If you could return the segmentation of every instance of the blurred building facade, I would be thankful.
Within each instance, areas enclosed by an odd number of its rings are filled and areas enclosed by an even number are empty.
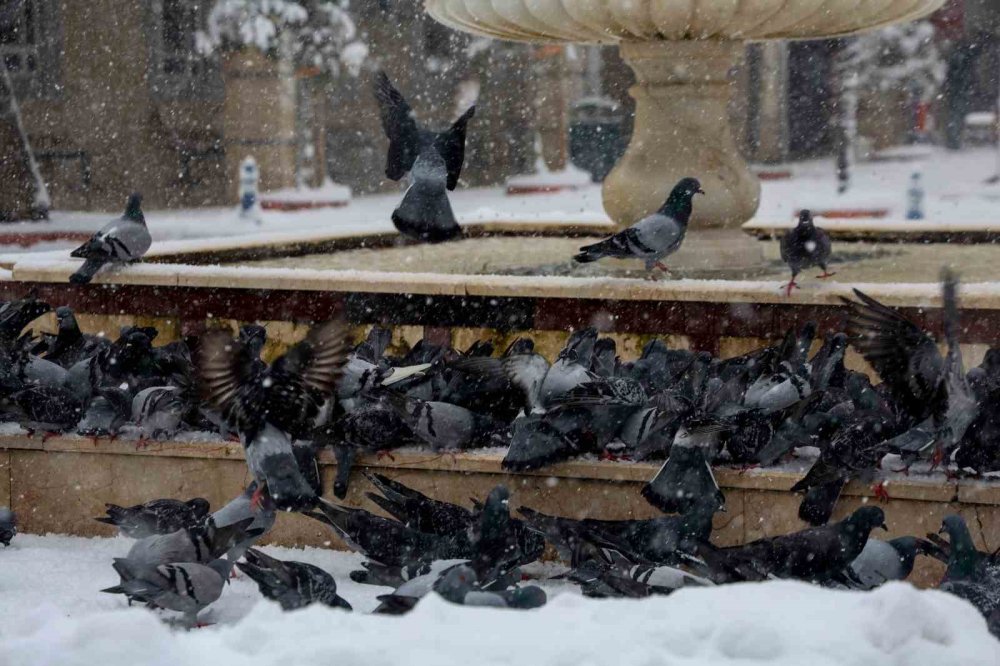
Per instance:
[[[238,162],[251,153],[260,163],[263,191],[303,184],[319,185],[326,177],[364,193],[394,186],[383,178],[385,143],[370,87],[371,73],[383,67],[413,105],[421,121],[443,128],[476,99],[479,108],[469,131],[465,184],[495,184],[533,169],[538,145],[548,169],[560,169],[570,157],[568,137],[576,108],[614,109],[620,139],[607,144],[621,148],[629,136],[632,74],[613,48],[550,47],[493,42],[450,31],[427,17],[420,2],[352,2],[351,11],[371,56],[361,71],[333,76],[292,66],[282,55],[243,51],[206,59],[195,51],[195,33],[203,24],[212,2],[189,0],[5,0],[0,18],[0,60],[12,76],[27,132],[56,208],[117,210],[129,190],[142,190],[149,208],[235,204]],[[835,41],[752,44],[734,82],[733,120],[750,160],[770,162],[827,154],[831,149],[830,73]],[[933,114],[943,141],[960,144],[962,121],[969,112],[995,109],[999,68],[1000,3],[995,0],[952,0],[935,18],[947,64],[947,78]],[[16,132],[0,86],[0,218],[22,216],[30,199]],[[907,140],[915,120],[901,111],[908,101],[882,93],[862,96],[860,130],[879,146]]]

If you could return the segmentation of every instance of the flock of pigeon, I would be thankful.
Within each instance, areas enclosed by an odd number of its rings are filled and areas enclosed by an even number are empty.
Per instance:
[[[641,597],[687,586],[787,578],[861,590],[909,576],[918,554],[937,558],[949,564],[941,587],[972,601],[1000,633],[1000,555],[978,552],[960,516],[943,521],[948,537],[869,539],[872,529],[885,526],[883,509],[868,505],[838,523],[828,523],[844,485],[851,479],[872,480],[886,454],[898,454],[907,467],[920,457],[963,473],[1000,470],[1000,350],[991,349],[980,366],[965,371],[957,338],[957,281],[944,273],[945,355],[927,331],[857,290],[844,332],[827,333],[811,356],[818,328],[809,323],[772,345],[727,360],[650,341],[634,361],[619,358],[614,340],[593,329],[575,330],[552,364],[523,336],[497,355],[488,340],[461,351],[422,340],[401,357],[389,354],[390,332],[377,326],[353,349],[343,320],[322,322],[270,365],[261,356],[267,329],[253,324],[156,346],[156,328],[128,325],[114,339],[82,333],[70,307],[56,308],[57,333],[37,336],[27,328],[52,308],[32,295],[0,306],[0,419],[33,431],[109,438],[131,430],[142,440],[176,437],[181,431],[210,431],[242,441],[253,484],[214,514],[206,501],[161,499],[128,508],[111,505],[102,520],[137,540],[127,555],[112,564],[122,582],[106,591],[183,614],[187,625],[220,596],[235,566],[256,581],[263,595],[290,610],[315,602],[350,610],[329,573],[309,564],[279,561],[252,547],[273,527],[277,511],[298,511],[327,525],[367,562],[351,579],[396,589],[382,598],[377,613],[405,613],[431,590],[458,604],[530,609],[546,602],[542,588],[522,584],[520,568],[537,560],[551,543],[571,566],[561,577],[578,584],[587,595]],[[470,510],[426,496],[385,476],[367,475],[377,492],[368,496],[393,519],[324,500],[316,452],[330,446],[338,462],[333,494],[345,498],[355,456],[412,444],[447,453],[479,447],[505,447],[504,470],[532,470],[580,455],[665,462],[641,494],[666,515],[648,520],[573,520],[523,507],[512,517],[506,487],[497,487]],[[420,129],[403,95],[380,73],[375,86],[389,145],[386,175],[395,180],[409,174],[412,182],[392,219],[401,233],[435,243],[460,235],[445,192],[456,186],[464,160],[465,131],[474,107],[442,134]],[[793,490],[804,493],[799,514],[812,528],[729,548],[711,546],[712,517],[726,503],[711,470],[714,464],[771,465],[805,446],[820,450],[813,466]],[[675,186],[659,211],[604,241],[580,249],[576,262],[591,262],[605,257],[641,259],[650,271],[681,246],[700,182],[686,177]],[[125,212],[72,254],[87,261],[70,280],[86,284],[104,264],[137,261],[151,245],[138,194],[131,196]],[[818,265],[829,278],[830,241],[806,211],[782,243],[782,256],[792,271],[789,294],[802,270]],[[851,345],[877,370],[881,384],[843,365]],[[16,532],[14,514],[0,509],[0,542],[7,544]]]
[[[322,322],[270,365],[260,357],[267,331],[259,325],[212,330],[199,337],[154,347],[155,328],[124,326],[116,340],[82,333],[69,307],[57,307],[58,333],[36,336],[29,326],[51,307],[32,295],[0,306],[0,418],[34,432],[113,437],[131,429],[141,439],[174,437],[184,430],[209,430],[242,440],[253,485],[214,515],[204,500],[159,500],[132,508],[110,506],[105,521],[138,539],[129,554],[113,563],[122,583],[110,590],[158,607],[182,611],[194,623],[198,611],[219,597],[234,564],[259,583],[263,594],[290,609],[315,601],[346,608],[330,575],[307,564],[278,561],[251,547],[272,527],[276,510],[297,511],[321,521],[370,561],[354,580],[397,588],[382,600],[380,612],[405,612],[431,589],[458,603],[523,608],[545,603],[541,588],[519,585],[519,567],[538,559],[548,541],[573,565],[564,576],[595,596],[642,596],[679,587],[771,578],[794,578],[847,587],[865,587],[907,576],[918,553],[949,562],[944,587],[971,600],[998,626],[1000,614],[1000,556],[977,552],[960,517],[944,521],[950,539],[868,540],[870,530],[885,523],[882,508],[865,506],[840,523],[827,524],[842,489],[851,478],[872,479],[886,454],[897,453],[905,465],[921,457],[963,473],[988,472],[1000,467],[996,404],[1000,395],[1000,351],[991,349],[980,366],[965,371],[957,338],[957,284],[947,272],[944,279],[945,355],[926,331],[859,291],[849,306],[846,332],[828,334],[810,358],[817,327],[807,324],[773,345],[728,360],[651,341],[634,362],[619,359],[614,341],[591,329],[574,331],[553,364],[534,351],[532,339],[519,337],[499,357],[485,340],[463,351],[422,340],[400,358],[389,355],[390,331],[376,327],[353,349],[343,320]],[[380,493],[371,499],[396,520],[324,500],[316,453],[329,445],[339,460],[333,493],[344,498],[356,454],[419,444],[441,452],[506,445],[505,470],[532,470],[582,454],[666,461],[641,492],[665,517],[638,521],[571,520],[521,508],[521,519],[510,516],[507,489],[499,487],[471,510],[429,498],[383,476],[368,477]],[[770,465],[802,447],[818,447],[820,455],[794,490],[804,493],[799,515],[815,527],[729,549],[710,546],[712,517],[726,502],[712,474],[712,464]],[[880,375],[880,385],[843,365],[847,345],[853,345]],[[13,514],[0,512],[0,542],[13,535]]]

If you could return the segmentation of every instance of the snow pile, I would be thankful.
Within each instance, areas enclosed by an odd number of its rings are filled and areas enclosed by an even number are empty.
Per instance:
[[[279,665],[489,665],[689,664],[703,666],[752,662],[774,666],[895,664],[901,666],[1000,664],[1000,644],[987,633],[982,617],[966,602],[939,591],[919,591],[906,584],[891,584],[871,593],[829,591],[799,583],[781,582],[683,590],[670,596],[641,600],[589,600],[546,582],[551,602],[539,611],[522,612],[458,607],[432,596],[402,619],[367,615],[385,589],[352,584],[345,573],[358,566],[358,556],[319,549],[265,548],[277,557],[315,563],[336,575],[339,591],[360,612],[348,613],[316,606],[291,614],[260,598],[251,582],[237,579],[202,617],[216,626],[184,633],[170,628],[157,614],[138,607],[127,608],[121,598],[96,591],[117,581],[108,561],[129,547],[129,540],[20,535],[11,548],[0,552],[0,662],[10,666],[136,666],[142,664],[232,666]]]

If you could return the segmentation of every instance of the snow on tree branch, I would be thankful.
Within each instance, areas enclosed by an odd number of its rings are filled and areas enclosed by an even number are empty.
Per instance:
[[[935,95],[945,76],[945,64],[935,39],[935,28],[929,21],[923,20],[905,24],[892,26],[857,37],[851,47],[855,67],[862,87],[873,87],[880,90],[909,89],[919,98],[926,101]]]
[[[217,0],[208,17],[206,28],[197,34],[198,49],[205,54],[251,47],[270,54],[278,52],[280,34],[287,34],[294,62],[300,67],[315,67],[327,73],[336,74],[344,71],[356,77],[368,56],[368,46],[359,38],[356,26],[349,12],[349,0]]]

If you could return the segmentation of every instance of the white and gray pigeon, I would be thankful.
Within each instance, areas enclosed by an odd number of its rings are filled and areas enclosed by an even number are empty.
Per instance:
[[[100,268],[109,263],[131,263],[139,260],[150,248],[152,240],[141,209],[142,198],[140,194],[134,193],[129,196],[124,214],[118,219],[107,224],[85,243],[71,253],[70,257],[86,259],[84,263],[70,278],[70,282],[76,284],[88,284]]]
[[[670,270],[661,262],[665,257],[677,251],[683,242],[692,210],[692,201],[695,194],[705,194],[696,178],[686,177],[675,185],[665,203],[655,212],[622,231],[598,243],[582,247],[574,260],[580,263],[590,263],[606,257],[643,260],[647,271],[657,268],[664,271]]]
[[[905,536],[886,541],[870,538],[862,551],[849,566],[847,571],[848,587],[868,590],[878,587],[887,582],[905,580],[912,572],[918,554],[933,555],[940,551],[939,547],[921,538],[910,536]]]
[[[151,386],[138,392],[131,401],[132,423],[139,428],[141,439],[169,439],[179,430],[188,407],[183,398],[183,391],[179,386]]]
[[[17,532],[17,519],[15,514],[9,507],[0,507],[0,541],[5,547],[9,546],[11,541]]]
[[[822,229],[815,226],[811,211],[801,209],[797,226],[783,236],[780,243],[780,251],[781,257],[791,271],[791,278],[786,287],[786,295],[790,295],[793,288],[797,288],[796,278],[802,270],[816,266],[822,268],[823,274],[816,276],[821,279],[832,277],[836,273],[828,272],[828,265],[832,247],[829,235]]]
[[[448,130],[439,133],[419,128],[412,109],[384,72],[379,72],[375,79],[374,92],[379,105],[382,127],[389,141],[385,175],[396,182],[409,173],[410,183],[401,203],[392,213],[392,222],[401,233],[413,239],[431,242],[441,242],[457,237],[461,232],[447,197],[447,190],[455,190],[464,162],[466,127],[475,112],[475,105],[471,107],[457,119]]]
[[[226,561],[217,559],[204,564],[190,562],[163,564],[156,566],[126,558],[115,558],[113,566],[123,580],[120,585],[102,590],[107,593],[124,594],[130,601],[140,601],[155,607],[183,613],[185,624],[190,627],[196,626],[198,613],[220,597],[228,576],[229,565]]]

